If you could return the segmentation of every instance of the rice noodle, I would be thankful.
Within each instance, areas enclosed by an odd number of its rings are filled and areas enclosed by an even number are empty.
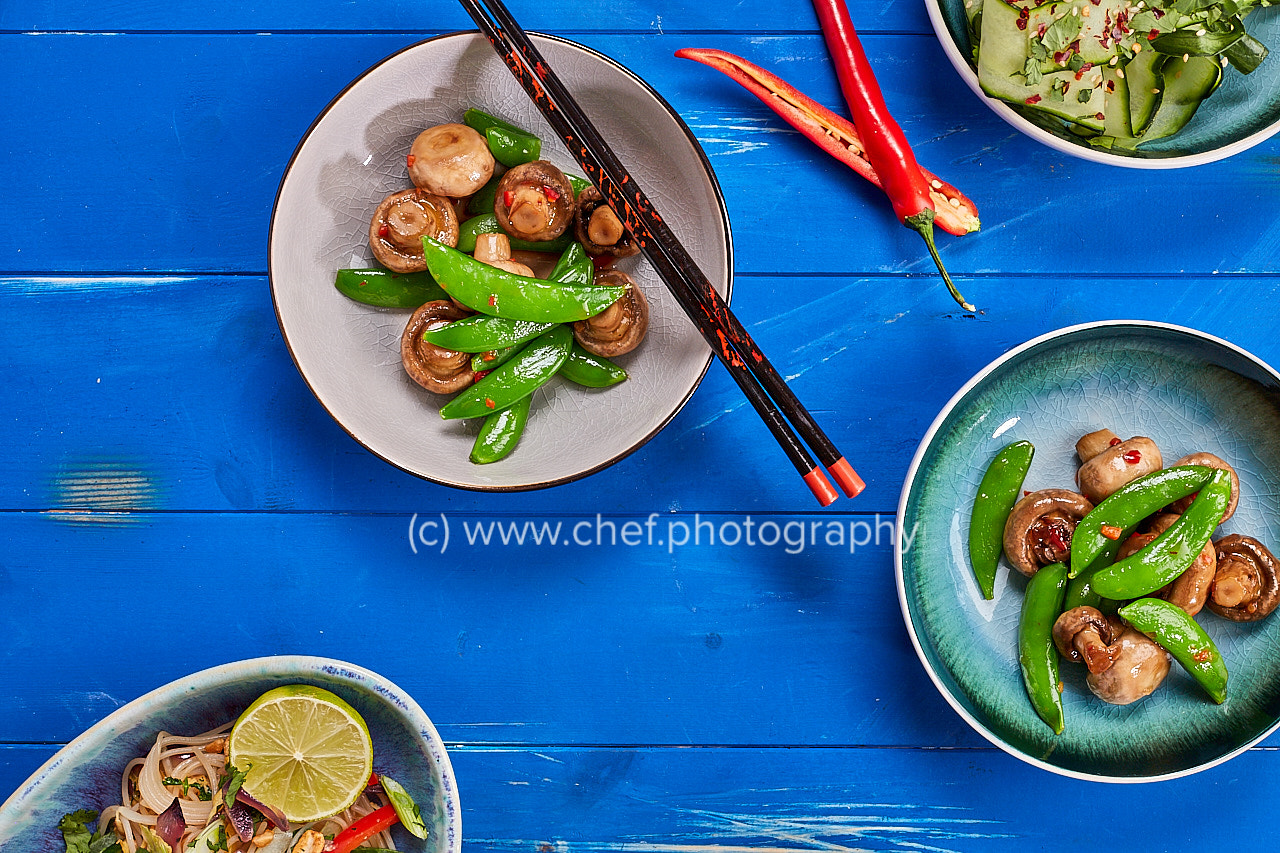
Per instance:
[[[184,850],[213,822],[223,822],[223,811],[215,800],[201,800],[199,786],[215,794],[226,767],[226,758],[222,751],[206,752],[204,747],[226,737],[231,727],[229,723],[204,733],[187,737],[160,732],[146,756],[133,759],[125,767],[122,775],[120,804],[102,809],[99,826],[113,823],[125,853],[146,853],[141,827],[155,828],[158,815],[170,807],[176,795],[179,800],[187,828],[175,849]],[[375,801],[367,791],[350,807],[339,814],[310,824],[290,827],[290,849],[304,830],[314,829],[328,836],[335,835],[356,820],[388,802],[380,793]],[[232,829],[226,828],[228,853],[255,853],[259,848],[241,841]],[[369,838],[363,845],[394,850],[395,845],[388,830]],[[185,794],[182,785],[165,785],[165,778],[189,782]],[[257,831],[270,827],[270,823],[258,823]]]

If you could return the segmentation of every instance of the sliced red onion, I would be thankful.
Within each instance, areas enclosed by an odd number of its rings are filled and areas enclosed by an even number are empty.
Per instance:
[[[163,812],[158,815],[156,823],[156,832],[175,852],[179,850],[177,846],[186,830],[186,823],[179,798],[174,797],[173,801]]]
[[[253,836],[254,822],[250,807],[242,803],[237,799],[226,812],[229,822],[242,842],[249,842]]]
[[[274,808],[264,804],[245,791],[242,786],[236,793],[236,801],[256,810],[272,823],[276,829],[287,830],[289,826],[288,821],[280,810]]]

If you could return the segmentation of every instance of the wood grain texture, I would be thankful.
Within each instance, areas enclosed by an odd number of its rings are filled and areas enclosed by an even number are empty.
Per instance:
[[[0,211],[0,272],[266,271],[266,229],[279,180],[299,139],[330,100],[369,65],[417,40],[412,35],[10,35],[0,35],[0,51],[26,72],[25,85],[0,88],[0,126],[12,143],[0,162],[11,177]],[[941,249],[952,273],[999,273],[1175,275],[1188,271],[1274,273],[1278,237],[1268,216],[1240,216],[1240,210],[1270,210],[1280,199],[1273,142],[1223,162],[1175,172],[1177,192],[1197,204],[1169,207],[1169,186],[1145,173],[1076,161],[1019,135],[990,112],[952,72],[932,35],[884,35],[865,39],[888,101],[922,163],[974,197],[984,230],[960,239],[942,235]],[[928,275],[932,266],[916,235],[898,225],[880,192],[828,157],[721,74],[672,55],[681,46],[725,48],[772,68],[817,100],[837,107],[840,102],[823,43],[818,36],[657,35],[643,38],[591,34],[582,41],[631,67],[669,100],[702,142],[721,181],[733,227],[737,268],[743,272]],[[1120,204],[1141,226],[1121,231],[1102,225],[1098,209]],[[93,152],[91,168],[67,156],[77,151]],[[66,234],[88,235],[68,253]]]
[[[404,474],[367,453],[327,415],[295,370],[274,318],[267,275],[267,232],[275,192],[297,142],[337,92],[378,60],[426,37],[471,25],[453,0],[234,4],[38,0],[0,5],[0,175],[0,353],[0,638],[0,794],[12,790],[66,741],[146,690],[209,665],[271,653],[325,654],[374,668],[415,695],[449,742],[461,790],[468,850],[678,853],[817,850],[1076,850],[1099,839],[1130,850],[1217,850],[1230,837],[1271,841],[1279,744],[1274,736],[1221,768],[1161,785],[1103,786],[1050,776],[992,748],[943,701],[917,661],[899,613],[887,530],[912,453],[940,407],[981,367],[1027,338],[1095,319],[1144,318],[1201,328],[1277,362],[1277,141],[1199,169],[1149,174],[1077,162],[1017,135],[970,93],[946,62],[919,0],[850,3],[886,97],[922,163],[973,196],[982,212],[982,233],[940,240],[942,253],[979,315],[957,315],[915,236],[895,223],[882,195],[818,151],[722,74],[672,56],[678,47],[721,47],[770,68],[819,101],[839,108],[837,85],[809,1],[510,0],[527,28],[563,34],[621,61],[658,89],[691,127],[716,168],[733,226],[737,268],[734,309],[869,484],[865,495],[817,513],[737,390],[717,366],[675,421],[637,453],[595,476],[549,491],[495,496],[450,490]],[[775,545],[725,543],[748,520]],[[447,549],[429,521],[451,525]],[[700,543],[669,544],[684,526]],[[1188,819],[1211,803],[1219,820]],[[530,542],[558,529],[557,546]]]
[[[290,360],[272,313],[268,282],[262,277],[0,278],[9,321],[0,326],[0,343],[12,366],[9,380],[0,384],[0,438],[24,452],[0,455],[0,508],[30,510],[87,506],[108,509],[425,512],[430,511],[576,512],[754,510],[808,512],[811,499],[801,483],[777,475],[786,462],[725,372],[714,365],[698,392],[669,426],[631,457],[592,477],[548,491],[495,496],[445,489],[403,473],[375,458],[342,431],[311,394]],[[975,372],[1013,346],[1056,328],[1099,319],[1134,318],[1180,323],[1220,335],[1272,362],[1280,362],[1280,349],[1268,331],[1276,283],[1271,277],[1233,276],[1083,280],[1010,276],[961,278],[963,289],[987,310],[977,317],[957,317],[937,277],[859,277],[780,275],[739,278],[734,309],[870,485],[862,497],[833,506],[842,512],[893,513],[912,453],[940,408]],[[137,493],[115,492],[97,498],[76,484],[113,473],[137,471]],[[67,323],[83,331],[71,348]],[[424,418],[435,403],[424,393]]]
[[[503,853],[551,850],[560,853],[763,853],[894,851],[957,853],[984,851],[1069,850],[1093,843],[1103,830],[1113,844],[1137,850],[1221,850],[1222,828],[1213,822],[1187,817],[1192,803],[1229,802],[1239,809],[1231,831],[1262,839],[1272,839],[1271,816],[1275,793],[1275,751],[1254,749],[1222,767],[1186,779],[1154,785],[1114,786],[1061,780],[1024,765],[996,750],[548,748],[452,746],[450,755],[458,779],[465,849]],[[52,747],[0,747],[0,788],[15,787]]]
[[[298,31],[331,31],[343,33],[394,32],[431,33],[476,28],[454,0],[379,0],[354,4],[331,0],[303,4],[281,3],[264,8],[161,3],[156,0],[122,3],[59,2],[38,0],[0,9],[0,28],[22,31],[166,31],[199,30],[263,32]],[[720,32],[817,32],[817,19],[809,4],[791,1],[783,6],[763,0],[729,0],[714,4],[685,0],[656,4],[642,0],[602,0],[590,3],[548,3],[531,0],[511,0],[507,5],[527,30],[567,33],[617,33],[642,36],[685,31]],[[920,3],[900,0],[884,3],[853,0],[849,4],[860,29],[870,32],[889,27],[929,33],[927,18]]]

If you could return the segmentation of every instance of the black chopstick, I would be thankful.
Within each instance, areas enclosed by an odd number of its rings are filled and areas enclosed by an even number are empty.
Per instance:
[[[863,487],[862,481],[778,374],[619,161],[513,17],[498,0],[460,0],[528,94],[556,130],[593,183],[636,236],[647,257],[748,398],[819,500],[827,505],[836,495],[784,418],[782,410],[817,453],[846,494],[854,497]],[[489,6],[497,23],[490,21],[481,2]]]

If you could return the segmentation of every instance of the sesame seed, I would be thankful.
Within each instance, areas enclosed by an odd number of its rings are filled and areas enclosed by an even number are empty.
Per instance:
[[[1116,74],[1117,78],[1122,79],[1125,77],[1124,70],[1120,68],[1116,68]]]
[[[1197,31],[1196,34],[1197,37],[1202,37],[1207,34],[1207,30],[1202,28]]]

